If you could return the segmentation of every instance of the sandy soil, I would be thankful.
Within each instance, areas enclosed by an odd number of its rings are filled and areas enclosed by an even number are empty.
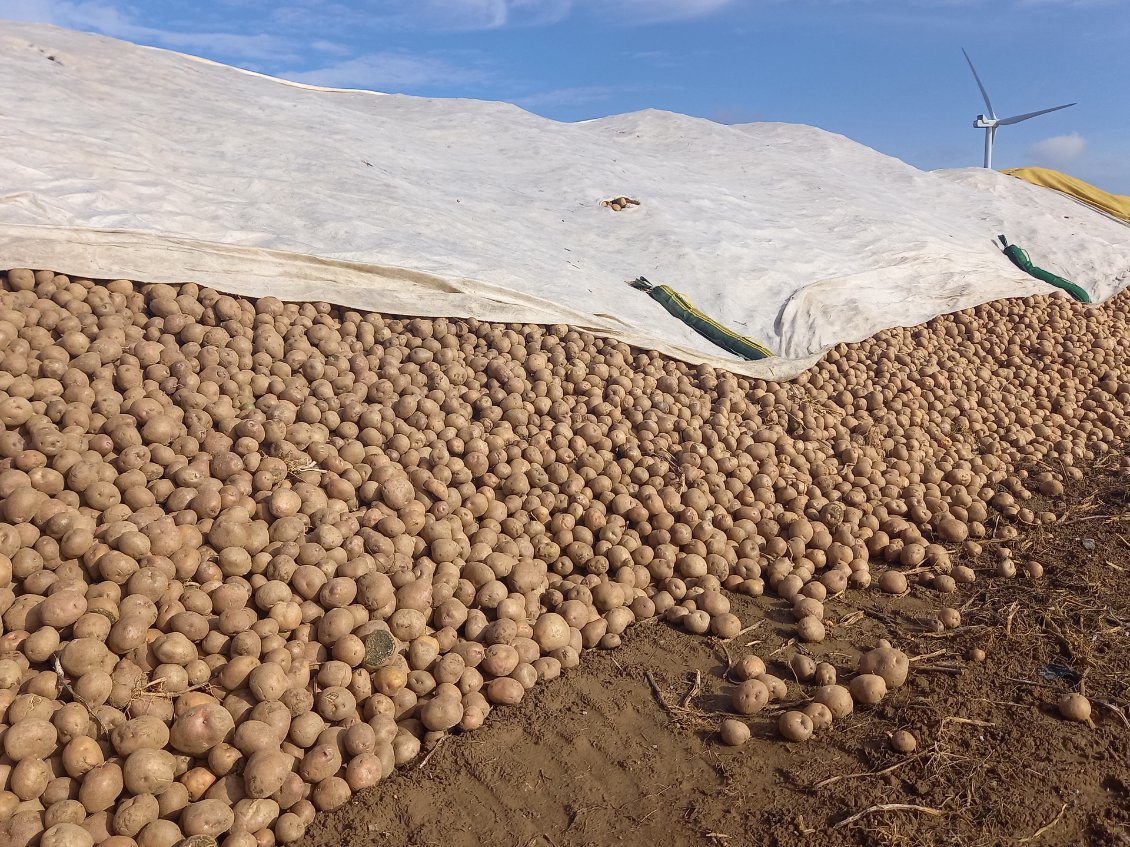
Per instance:
[[[1037,560],[1047,568],[1043,579],[997,577],[993,545],[975,562],[979,580],[948,601],[963,611],[961,627],[939,634],[930,627],[940,596],[917,584],[903,598],[856,591],[827,604],[831,635],[811,653],[849,671],[860,651],[886,635],[914,657],[911,679],[876,707],[858,711],[808,743],[788,744],[776,737],[774,711],[752,719],[753,739],[740,749],[722,746],[715,733],[727,706],[726,663],[750,650],[779,660],[769,671],[790,679],[784,660],[795,650],[781,600],[734,597],[735,611],[753,629],[728,644],[688,635],[657,621],[635,626],[619,651],[587,654],[580,668],[551,684],[537,687],[519,707],[497,710],[481,731],[449,738],[417,762],[332,814],[319,815],[301,846],[408,844],[465,847],[487,843],[519,847],[581,847],[611,845],[1021,845],[1130,845],[1130,601],[1126,589],[1130,567],[1130,480],[1117,476],[1114,450],[1058,498],[1042,501],[1063,518],[1058,525],[1023,532],[1011,545],[1017,562]],[[1094,701],[1093,727],[1064,721],[1054,707],[1061,693],[1080,689]],[[917,752],[903,756],[889,750],[889,734],[905,727],[917,736]],[[980,664],[966,658],[975,646],[988,654]]]

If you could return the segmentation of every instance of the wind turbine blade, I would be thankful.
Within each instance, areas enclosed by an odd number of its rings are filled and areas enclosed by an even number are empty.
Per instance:
[[[1067,108],[1076,104],[1072,103],[1051,108],[1002,119],[998,122],[998,126],[1012,125],[1034,117]]]
[[[995,114],[986,90],[967,52],[962,47],[962,51],[969,65],[981,92],[989,113],[989,117],[995,119]]]

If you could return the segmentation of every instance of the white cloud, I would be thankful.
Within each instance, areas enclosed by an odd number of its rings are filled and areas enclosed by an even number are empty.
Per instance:
[[[439,85],[466,85],[484,81],[489,75],[481,68],[458,65],[438,57],[395,52],[374,52],[308,71],[280,73],[284,78],[299,82],[327,87],[360,88],[372,90],[397,90],[432,87]]]
[[[1086,140],[1076,132],[1070,134],[1055,136],[1044,139],[1030,146],[1026,152],[1026,156],[1041,163],[1051,165],[1064,165],[1076,160],[1084,153],[1086,146]]]
[[[708,15],[734,3],[737,0],[398,0],[391,2],[377,4],[393,19],[405,25],[454,30],[496,29],[506,26],[537,26],[558,23],[576,11],[587,10],[605,19],[628,25],[679,21]]]
[[[497,29],[508,26],[533,26],[557,23],[569,15],[574,5],[573,0],[380,0],[369,4],[363,9],[353,8],[346,14],[355,24],[370,27],[379,26],[383,28],[440,30],[445,31],[476,31]]]
[[[249,35],[229,32],[173,31],[143,25],[111,3],[97,0],[8,0],[0,11],[0,16],[8,19],[48,23],[69,28],[90,31],[135,42],[198,53],[260,61],[277,61],[291,59],[301,54],[295,41],[266,33]]]
[[[660,23],[691,19],[708,15],[732,4],[735,0],[603,0],[593,4],[602,9],[605,16],[612,17],[629,24]]]

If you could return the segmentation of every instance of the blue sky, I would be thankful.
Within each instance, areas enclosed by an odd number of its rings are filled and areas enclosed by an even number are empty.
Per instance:
[[[1117,193],[1130,195],[1130,0],[335,0],[0,0],[0,18],[49,22],[194,54],[271,74],[317,84],[434,96],[505,100],[556,120],[570,121],[647,108],[662,108],[726,122],[780,121],[810,124],[839,133],[923,168],[974,166],[981,162],[983,134],[970,125],[984,105],[959,48],[969,50],[1001,117],[1078,100],[1076,107],[998,131],[994,165],[1004,167],[1037,164],[1059,168]]]

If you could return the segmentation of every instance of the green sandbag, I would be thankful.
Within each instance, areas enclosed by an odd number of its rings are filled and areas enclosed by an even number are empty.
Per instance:
[[[1034,266],[1025,251],[1015,244],[1005,246],[1004,253],[1015,265],[1032,276],[1067,292],[1075,299],[1086,304],[1091,302],[1087,293],[1080,286],[1039,267]]]
[[[718,346],[735,355],[747,360],[761,360],[773,355],[770,350],[753,340],[735,333],[699,311],[687,298],[665,285],[654,286],[643,277],[639,278],[629,283],[632,287],[645,292],[664,307],[669,313]]]

